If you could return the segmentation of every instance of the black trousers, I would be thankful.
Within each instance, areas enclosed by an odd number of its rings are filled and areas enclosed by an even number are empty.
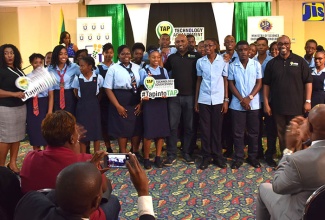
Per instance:
[[[215,159],[224,157],[222,155],[221,137],[222,129],[222,125],[223,115],[221,111],[222,109],[222,104],[215,105],[211,105],[199,104],[200,127],[201,135],[201,145],[202,143],[201,153],[204,158],[206,157],[209,158],[211,157]]]
[[[251,159],[256,159],[258,150],[258,146],[259,124],[259,110],[242,111],[232,110],[231,111],[232,122],[234,142],[235,154],[235,160],[240,161],[244,161],[244,150],[245,144],[244,140],[245,136],[245,132],[246,130],[248,141],[248,157]]]
[[[285,140],[285,138],[286,126],[289,125],[290,121],[297,115],[284,115],[273,113],[276,124],[278,132],[279,142],[281,152],[281,154],[286,147]]]

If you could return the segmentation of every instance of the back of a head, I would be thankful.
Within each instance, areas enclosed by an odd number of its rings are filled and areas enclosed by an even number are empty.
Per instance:
[[[310,112],[309,111],[308,119],[311,127],[312,137],[313,137],[312,141],[317,140],[324,140],[325,138],[325,122],[324,124],[325,118],[325,104],[319,104],[315,106],[314,106]]]
[[[94,209],[98,207],[102,195],[101,186],[102,181],[100,173],[96,167],[92,163],[86,162],[79,162],[71,165],[65,168],[58,174],[56,184],[56,190],[55,192],[58,205],[62,210],[71,214],[77,215],[81,215],[84,217],[88,217]]]

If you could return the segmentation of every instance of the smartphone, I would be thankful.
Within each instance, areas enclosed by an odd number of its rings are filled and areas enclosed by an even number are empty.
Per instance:
[[[105,167],[118,168],[126,168],[126,161],[130,159],[128,153],[109,153],[108,155],[104,157],[104,165]]]

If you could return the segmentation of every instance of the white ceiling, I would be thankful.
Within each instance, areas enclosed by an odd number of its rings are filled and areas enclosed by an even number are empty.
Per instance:
[[[44,6],[49,6],[52,4],[71,4],[76,3],[83,2],[83,0],[0,0],[0,7],[25,7]]]

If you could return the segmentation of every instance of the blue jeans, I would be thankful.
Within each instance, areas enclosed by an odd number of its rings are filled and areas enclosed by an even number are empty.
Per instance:
[[[177,141],[178,139],[177,134],[181,116],[182,114],[183,120],[184,135],[183,150],[183,154],[189,154],[193,153],[193,147],[191,144],[193,133],[193,124],[194,102],[194,96],[178,96],[176,97],[168,98],[168,109],[169,113],[170,131],[171,129],[170,135],[167,139],[167,157],[174,159],[177,157]]]

